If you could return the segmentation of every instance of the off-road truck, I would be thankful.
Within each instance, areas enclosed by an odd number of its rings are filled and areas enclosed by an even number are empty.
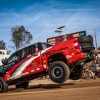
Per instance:
[[[82,74],[82,68],[83,64],[92,60],[93,60],[93,52],[94,48],[93,43],[93,38],[90,36],[82,36],[80,37],[71,39],[67,41],[62,42],[56,45],[52,45],[47,43],[43,43],[39,42],[24,48],[14,53],[7,59],[2,60],[3,65],[0,66],[0,92],[7,92],[8,90],[8,86],[11,85],[15,85],[17,89],[18,88],[28,88],[29,84],[29,81],[33,79],[38,78],[45,75],[49,75],[50,79],[55,82],[57,83],[61,83],[65,82],[68,78],[75,80],[80,78]]]

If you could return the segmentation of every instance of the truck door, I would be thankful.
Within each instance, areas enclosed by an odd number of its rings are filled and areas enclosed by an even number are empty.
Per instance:
[[[27,61],[24,62],[24,64],[26,67],[23,71],[23,73],[27,73],[27,75],[35,74],[38,73],[43,72],[42,60],[41,55],[41,49],[39,48],[41,48],[39,43],[35,44],[27,48],[28,54],[28,56],[31,55],[27,60]]]

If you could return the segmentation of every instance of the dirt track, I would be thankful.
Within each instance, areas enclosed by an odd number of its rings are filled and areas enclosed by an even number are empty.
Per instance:
[[[48,80],[34,80],[30,83],[30,87],[27,89],[26,90],[22,89],[15,89],[15,87],[13,86],[9,87],[9,92],[7,93],[0,94],[0,100],[30,100],[28,99],[33,100],[100,100],[100,79],[92,80],[93,79],[88,80],[84,80],[72,81],[71,80],[67,81],[63,84],[56,84],[52,82],[53,81],[46,79]]]

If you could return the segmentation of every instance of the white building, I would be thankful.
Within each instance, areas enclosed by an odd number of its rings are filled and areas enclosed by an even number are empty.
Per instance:
[[[2,65],[2,59],[7,58],[10,56],[7,54],[7,50],[2,50],[1,48],[0,53],[0,65]]]

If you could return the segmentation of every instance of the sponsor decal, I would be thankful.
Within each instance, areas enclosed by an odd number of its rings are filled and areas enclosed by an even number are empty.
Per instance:
[[[35,72],[35,70],[31,70],[30,72]]]
[[[55,38],[51,38],[53,39],[49,39],[48,42],[49,43],[53,42],[52,43],[54,42],[55,44]]]
[[[32,67],[37,66],[39,63],[40,62],[35,62],[29,65]]]
[[[65,50],[69,48],[67,47],[63,48],[61,48],[57,50],[52,50],[44,54],[46,54],[46,56],[51,55],[61,50]]]
[[[82,31],[84,32],[80,32],[80,36],[86,36],[86,31]]]
[[[68,59],[72,57],[73,56],[67,55],[66,58]]]
[[[75,33],[77,34],[73,34],[73,37],[79,37],[79,33]]]
[[[25,68],[29,65],[30,65],[32,61],[36,58],[40,56],[40,53],[38,53],[37,56],[32,55],[34,56],[32,56],[27,60],[20,65],[12,75],[9,79],[16,79],[22,76],[22,73]]]
[[[41,70],[39,69],[41,68],[36,68],[37,71]]]

